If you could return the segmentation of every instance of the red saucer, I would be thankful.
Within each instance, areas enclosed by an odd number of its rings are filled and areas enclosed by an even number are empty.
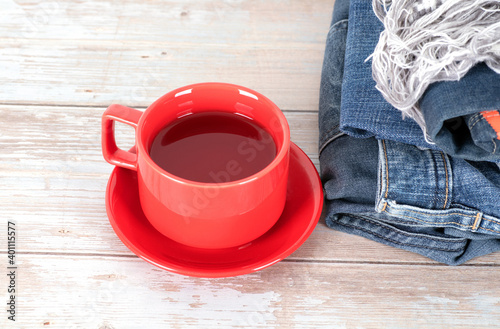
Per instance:
[[[113,171],[108,182],[106,194],[106,209],[111,224],[115,232],[124,244],[134,253],[148,262],[166,270],[184,275],[200,277],[230,277],[255,272],[280,261],[288,256],[301,246],[313,231],[319,219],[323,203],[323,195],[321,183],[315,167],[307,156],[299,147],[292,143],[290,153],[290,163],[286,205],[280,219],[267,233],[247,244],[237,247],[221,249],[203,249],[186,246],[170,239],[155,230],[142,212],[138,195],[136,171],[116,167]]]

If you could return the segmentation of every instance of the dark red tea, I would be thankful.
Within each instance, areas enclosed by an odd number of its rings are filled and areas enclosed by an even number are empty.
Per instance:
[[[276,157],[276,146],[273,139],[267,131],[248,118],[233,114],[214,111],[189,115],[178,119],[173,123],[163,128],[155,138],[150,149],[150,155],[154,162],[166,171],[179,177],[194,181],[209,183],[220,183],[238,180],[253,175],[267,166]]]

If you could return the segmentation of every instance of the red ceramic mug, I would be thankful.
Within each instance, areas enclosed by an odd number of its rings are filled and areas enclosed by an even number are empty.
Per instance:
[[[239,246],[248,243],[262,235],[272,227],[280,217],[285,205],[289,163],[290,133],[286,119],[278,107],[266,97],[250,89],[236,85],[221,83],[200,83],[179,88],[164,95],[147,108],[145,112],[114,104],[105,111],[102,118],[102,149],[105,160],[114,165],[137,171],[140,202],[145,215],[153,226],[164,235],[180,243],[190,246],[202,248],[222,248]],[[250,119],[268,132],[272,138],[276,147],[276,155],[268,165],[256,173],[238,180],[213,183],[198,182],[177,176],[163,169],[151,158],[150,151],[154,139],[162,129],[188,115],[214,111]],[[119,149],[116,144],[114,134],[114,121],[125,123],[135,128],[135,153]]]

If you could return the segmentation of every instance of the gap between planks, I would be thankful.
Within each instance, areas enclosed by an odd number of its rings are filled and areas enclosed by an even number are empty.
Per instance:
[[[112,104],[98,104],[100,103],[92,104],[60,104],[56,103],[52,104],[48,103],[31,103],[9,102],[0,102],[0,106],[16,106],[23,107],[21,106],[42,107],[60,107],[65,108],[63,107],[76,108],[103,108],[107,107]],[[298,113],[296,114],[305,113],[318,113],[318,110],[303,110],[285,109],[281,109],[282,112],[289,113]],[[130,105],[126,105],[126,106],[140,110],[144,110],[149,106],[139,105]]]
[[[319,260],[300,258],[294,258],[291,256],[282,260],[279,262],[290,263],[319,264],[342,265],[342,264],[357,265],[398,266],[408,266],[412,267],[417,266],[449,268],[454,267],[445,264],[429,262],[408,262],[386,261],[363,261],[333,260]],[[85,253],[63,252],[49,252],[27,251],[17,252],[18,255],[47,256],[53,256],[72,257],[76,256],[81,257],[98,257],[105,258],[128,259],[142,259],[134,254],[126,254],[100,253]],[[473,263],[469,264],[463,264],[457,267],[476,268],[474,267],[483,268],[495,268],[500,267],[500,264],[478,263]],[[0,253],[7,254],[7,250],[1,250]]]

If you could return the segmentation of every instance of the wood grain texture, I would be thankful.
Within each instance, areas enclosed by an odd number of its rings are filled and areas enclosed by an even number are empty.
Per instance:
[[[109,175],[113,167],[104,161],[101,153],[100,138],[100,120],[105,108],[94,107],[32,106],[2,105],[0,109],[0,130],[2,134],[0,138],[0,173],[2,213],[5,220],[17,221],[23,236],[19,244],[24,252],[68,253],[106,255],[132,255],[116,236],[110,226],[105,212],[104,195]],[[427,258],[408,252],[382,245],[366,239],[352,236],[333,231],[320,222],[309,240],[289,258],[300,261],[345,262],[434,263]],[[306,112],[284,112],[291,127],[292,140],[306,152],[319,169],[317,150],[317,114]],[[134,144],[133,130],[128,126],[117,124],[117,141],[126,150]],[[469,264],[500,264],[500,253],[472,260]],[[6,244],[0,244],[0,250],[6,251]]]
[[[271,0],[151,0],[147,1],[87,0],[60,1],[0,0],[0,210],[0,225],[5,228],[8,221],[17,222],[17,322],[8,321],[4,311],[0,316],[0,328],[18,329],[59,328],[69,329],[192,328],[500,328],[499,252],[478,258],[458,267],[448,267],[418,255],[329,229],[321,220],[310,238],[293,254],[283,261],[259,272],[232,278],[210,279],[184,277],[161,270],[140,259],[125,247],[114,233],[107,219],[104,198],[107,181],[113,168],[102,159],[100,141],[101,114],[110,103],[117,103],[142,109],[169,90],[191,83],[206,81],[225,81],[250,87],[269,97],[283,110],[290,124],[292,140],[303,149],[319,170],[317,116],[320,74],[333,1]],[[7,302],[7,237],[5,229],[0,236],[0,302]],[[129,126],[117,124],[118,146],[127,149],[133,145],[133,132]]]
[[[0,102],[16,104],[68,104],[107,105],[116,101],[134,107],[147,105],[169,90],[192,83],[206,81],[220,81],[240,84],[256,90],[271,98],[282,108],[289,110],[317,110],[319,81],[324,45],[332,8],[332,1],[252,1],[248,0],[188,1],[80,1],[70,2],[55,0],[45,3],[7,0],[6,8],[2,8],[0,30],[0,78],[2,82]]]
[[[56,256],[22,255],[20,265],[20,292],[18,329],[49,328],[120,328],[124,329],[147,328],[415,328],[491,328],[497,326],[500,318],[500,288],[490,280],[498,275],[498,267],[460,267],[450,272],[446,267],[424,266],[419,267],[399,265],[390,266],[377,264],[326,264],[282,262],[262,271],[241,277],[214,279],[190,278],[165,272],[136,258],[99,257],[70,255]],[[6,324],[5,317],[0,317],[0,323]]]
[[[113,167],[104,161],[101,151],[100,136],[100,120],[105,108],[51,106],[0,106],[0,130],[2,134],[0,138],[0,182],[2,186],[0,197],[2,201],[4,218],[18,222],[20,226],[26,226],[23,230],[22,248],[26,251],[96,253],[130,253],[116,237],[110,227],[106,216],[104,198],[108,178]],[[317,115],[313,113],[285,112],[292,130],[292,140],[297,143],[317,165]],[[117,138],[120,146],[127,149],[133,145],[134,133],[128,126],[117,124]],[[1,250],[5,250],[5,245],[0,245]]]

